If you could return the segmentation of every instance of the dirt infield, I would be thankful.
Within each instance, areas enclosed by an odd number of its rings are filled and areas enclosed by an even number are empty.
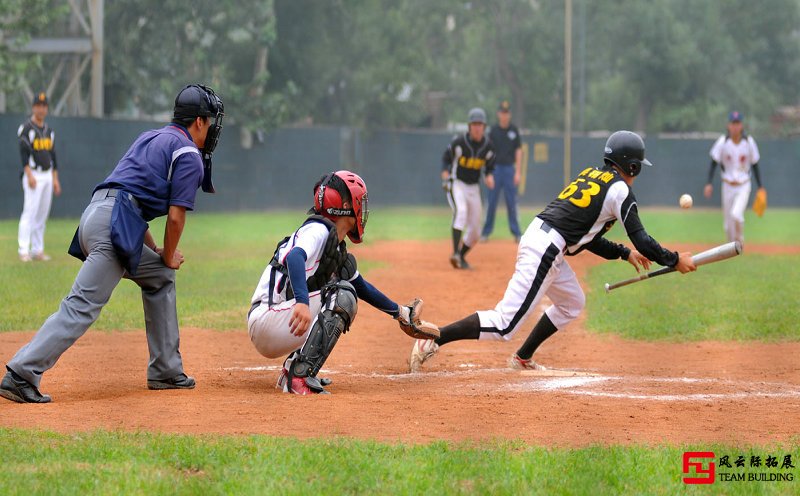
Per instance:
[[[21,405],[0,401],[0,426],[43,428],[68,432],[101,428],[192,433],[259,433],[300,437],[341,436],[410,442],[440,440],[520,439],[537,445],[580,446],[595,443],[759,443],[796,437],[800,411],[800,372],[797,366],[800,343],[763,344],[706,342],[686,344],[643,343],[587,333],[582,318],[550,339],[537,353],[538,361],[560,370],[546,375],[533,375],[505,369],[505,361],[525,337],[522,332],[509,343],[463,342],[448,344],[421,374],[406,374],[411,340],[400,332],[395,322],[364,304],[352,331],[344,337],[326,365],[326,375],[334,380],[330,396],[298,397],[282,394],[273,387],[282,360],[266,360],[251,347],[244,323],[240,332],[220,332],[191,328],[182,329],[182,350],[187,371],[199,381],[195,391],[150,392],[145,388],[146,344],[144,333],[108,333],[89,331],[45,377],[41,389],[55,398],[49,405]],[[370,272],[370,280],[398,301],[420,295],[426,299],[426,317],[444,325],[475,310],[493,307],[513,270],[516,246],[508,240],[481,244],[470,257],[474,271],[455,271],[449,267],[447,242],[377,244],[353,249],[361,259],[381,260],[384,264]],[[33,333],[0,333],[0,359],[6,362]],[[599,259],[589,254],[569,259],[580,278]],[[796,253],[792,248],[747,247],[749,251]]]

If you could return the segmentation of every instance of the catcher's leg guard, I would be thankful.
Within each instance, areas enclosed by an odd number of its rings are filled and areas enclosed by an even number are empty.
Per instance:
[[[327,286],[322,290],[323,304],[322,309],[310,331],[307,339],[302,348],[287,360],[286,367],[288,374],[287,380],[290,386],[293,378],[303,378],[307,386],[314,392],[323,392],[323,385],[316,376],[342,334],[347,332],[357,313],[357,300],[355,288],[348,282],[344,281],[338,281]]]

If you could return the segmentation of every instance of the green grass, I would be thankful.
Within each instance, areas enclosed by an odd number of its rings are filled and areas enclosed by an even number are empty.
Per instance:
[[[590,329],[636,339],[681,341],[708,340],[754,340],[767,341],[800,339],[800,329],[797,325],[798,305],[800,298],[800,267],[797,256],[769,256],[746,253],[740,257],[700,267],[698,272],[686,275],[670,274],[618,289],[607,294],[602,290],[604,282],[614,282],[636,276],[630,264],[618,263],[607,263],[592,269],[588,279],[589,286],[594,289],[587,297],[587,324]]]
[[[681,481],[681,454],[689,449],[727,454],[793,455],[795,466],[800,458],[798,443],[783,446],[596,446],[578,449],[536,447],[513,441],[463,444],[442,442],[413,446],[344,439],[306,440],[267,437],[191,436],[144,433],[103,432],[64,434],[0,428],[0,494],[574,494],[800,494],[797,482],[718,482],[712,486],[685,486]],[[744,257],[703,267],[699,273],[687,276],[669,275],[606,295],[601,289],[604,282],[630,277],[633,269],[621,262],[604,263],[590,271],[589,327],[642,339],[797,339],[798,332],[788,321],[797,315],[800,276],[797,256],[769,257],[745,253]],[[304,216],[300,211],[299,213],[191,214],[180,246],[188,259],[178,276],[178,305],[182,324],[217,329],[242,329],[249,297],[278,240],[295,228]],[[54,259],[49,263],[20,264],[15,258],[16,221],[0,221],[0,266],[1,330],[35,329],[57,306],[74,279],[80,263],[63,254],[78,221],[54,219],[48,223],[47,246]],[[450,213],[445,209],[389,209],[371,214],[366,243],[390,239],[448,240]],[[650,234],[666,244],[678,242],[721,244],[724,240],[718,211],[653,211],[641,214]],[[797,210],[770,210],[764,219],[748,219],[746,234],[749,243],[800,244],[800,225]],[[103,329],[141,329],[143,325],[138,287],[124,280],[94,328]],[[502,210],[494,236],[510,238]],[[539,210],[528,207],[520,215],[525,226]],[[155,233],[163,233],[163,222],[150,225]],[[360,261],[361,269],[369,272],[371,265]],[[621,231],[618,226],[611,234],[619,240]],[[725,270],[735,263],[736,271]]]
[[[722,216],[720,210],[702,209],[683,210],[677,209],[645,209],[639,214],[649,234],[662,243],[676,242],[721,244],[726,241],[722,223]],[[800,244],[800,212],[796,209],[769,209],[761,219],[748,210],[745,215],[745,229],[745,243],[791,245]],[[627,240],[622,228],[617,226],[610,233],[609,239]]]
[[[298,227],[305,217],[304,212],[271,211],[262,213],[210,214],[190,213],[179,247],[186,257],[186,262],[178,272],[178,311],[181,325],[223,330],[245,328],[245,317],[253,291],[278,242]],[[0,272],[3,282],[0,286],[0,301],[5,302],[0,314],[0,331],[37,329],[48,316],[56,310],[61,299],[67,295],[81,263],[65,253],[77,225],[77,219],[53,219],[48,222],[45,247],[54,259],[50,262],[23,264],[16,259],[17,220],[0,221],[0,245],[5,255],[0,256]],[[381,240],[425,239],[449,239],[450,212],[444,208],[435,209],[415,208],[411,209],[393,209],[370,214],[365,245]],[[93,328],[100,330],[131,330],[144,328],[140,293],[136,284],[122,280]],[[163,235],[163,218],[150,222],[151,229],[159,243]],[[510,238],[505,220],[498,219],[496,238]],[[359,260],[359,269],[365,273],[380,262]]]
[[[628,264],[617,261],[604,263],[591,269],[587,281],[592,290],[587,297],[587,327],[591,330],[617,334],[633,339],[681,341],[710,340],[750,340],[771,341],[800,339],[800,330],[796,324],[800,299],[800,255],[778,255],[770,256],[748,253],[747,244],[800,245],[800,224],[797,210],[771,210],[763,219],[748,213],[745,230],[745,253],[739,257],[700,267],[697,273],[686,275],[670,274],[615,290],[608,294],[603,291],[603,283],[620,281],[636,276],[635,270]],[[718,212],[709,211],[687,212],[677,211],[646,211],[641,215],[649,233],[668,248],[674,242],[720,244],[725,242]],[[624,230],[615,226],[609,237],[623,242]]]
[[[684,491],[720,494],[784,494],[797,491],[795,482],[716,483],[711,487],[690,487],[682,483],[682,452],[689,450],[714,451],[717,457],[745,455],[776,456],[781,463],[785,454],[791,454],[796,466],[800,456],[798,446],[697,446],[693,447],[595,446],[578,449],[531,447],[519,442],[491,442],[478,445],[437,442],[425,445],[395,445],[338,438],[322,440],[299,440],[259,436],[244,437],[171,435],[144,433],[94,432],[67,435],[33,431],[0,429],[0,457],[3,461],[0,493],[9,495],[56,494],[408,494],[673,494]],[[797,473],[797,469],[727,469],[731,472]]]
[[[178,276],[178,307],[181,325],[223,330],[242,329],[252,292],[278,241],[295,229],[306,216],[303,212],[271,211],[260,213],[218,214],[191,213],[180,246],[187,259]],[[0,244],[3,248],[0,267],[3,283],[0,287],[0,298],[4,303],[0,316],[0,331],[37,329],[68,292],[80,263],[64,253],[77,224],[77,219],[53,219],[48,222],[46,246],[53,259],[50,263],[21,264],[15,259],[17,220],[0,221]],[[446,208],[391,208],[372,212],[367,228],[366,245],[381,240],[449,240],[450,211]],[[719,243],[723,241],[720,214],[715,211],[681,211],[676,209],[645,211],[642,216],[649,232],[662,242],[696,242]],[[101,330],[130,330],[144,328],[139,289],[128,281],[122,281],[93,328]],[[771,209],[764,218],[748,218],[746,231],[748,242],[792,244],[800,243],[800,224],[797,210]],[[494,238],[510,239],[505,214],[502,208],[498,213]],[[523,207],[521,217],[522,226],[526,226],[541,209],[533,207]],[[151,229],[159,240],[163,232],[163,219],[151,222]],[[360,269],[366,273],[376,264],[361,260]],[[617,226],[610,234],[618,240],[623,230]],[[775,263],[773,271],[783,271],[781,265]],[[766,263],[766,275],[774,265]],[[595,308],[590,297],[590,310]]]

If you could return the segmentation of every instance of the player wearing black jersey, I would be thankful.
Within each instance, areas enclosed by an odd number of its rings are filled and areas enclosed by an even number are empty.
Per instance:
[[[44,251],[44,238],[45,226],[50,210],[53,195],[60,195],[61,189],[54,145],[55,141],[55,134],[45,121],[48,111],[48,101],[45,92],[39,92],[33,100],[31,119],[19,126],[17,133],[22,165],[22,186],[24,194],[24,202],[18,229],[18,254],[21,261],[26,262],[33,260],[49,260],[50,258]]]
[[[493,173],[495,161],[495,152],[489,139],[485,136],[486,114],[482,108],[472,108],[468,114],[469,126],[468,132],[455,138],[448,147],[443,155],[441,176],[448,200],[453,212],[452,232],[453,252],[450,258],[451,265],[459,270],[471,268],[464,258],[480,237],[482,207],[479,181],[481,176],[481,170],[484,170],[486,186],[490,189],[494,189],[494,180]]]
[[[666,250],[646,232],[639,218],[636,199],[630,187],[644,165],[652,165],[644,156],[644,142],[637,134],[627,131],[618,131],[610,136],[605,147],[603,169],[586,168],[528,226],[519,245],[515,270],[502,299],[493,310],[478,311],[463,319],[441,328],[441,337],[435,340],[416,340],[410,362],[412,372],[418,370],[424,362],[434,356],[440,346],[449,342],[464,339],[509,340],[531,315],[543,295],[547,295],[553,303],[544,313],[525,342],[509,360],[510,368],[541,370],[545,368],[532,360],[533,353],[544,340],[576,318],[584,306],[585,297],[574,273],[566,261],[565,256],[574,255],[585,249],[604,258],[626,260],[638,270],[649,269],[651,261],[675,268],[682,273],[696,270],[690,252],[679,253]],[[603,236],[618,220],[623,224],[634,249],[606,240]]]

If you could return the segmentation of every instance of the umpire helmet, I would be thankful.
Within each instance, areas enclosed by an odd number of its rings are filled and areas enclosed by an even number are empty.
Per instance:
[[[485,124],[487,123],[487,119],[485,111],[481,108],[476,108],[471,109],[468,114],[468,123],[480,123]]]
[[[224,106],[220,97],[208,86],[196,84],[191,84],[183,88],[176,96],[174,110],[174,120],[193,119],[197,117],[209,117],[211,121],[205,140],[204,147],[201,151],[204,167],[204,174],[202,182],[202,191],[214,194],[215,190],[211,179],[212,163],[212,155],[218,143],[222,127],[222,122],[224,115]]]
[[[633,132],[623,130],[613,133],[607,140],[604,153],[604,163],[616,165],[627,174],[635,177],[640,173],[643,165],[650,166],[654,165],[645,158],[645,147],[644,142],[640,136]]]
[[[174,110],[174,118],[181,119],[199,117],[215,117],[220,113],[224,114],[224,107],[222,101],[211,88],[204,85],[192,84],[183,88],[178,94],[175,99]]]

